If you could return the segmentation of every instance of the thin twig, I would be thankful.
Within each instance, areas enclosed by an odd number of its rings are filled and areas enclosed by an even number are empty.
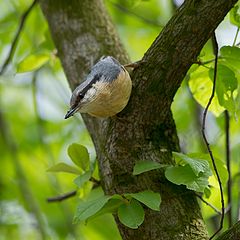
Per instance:
[[[210,237],[210,240],[214,238],[218,232],[220,232],[223,226],[224,216],[224,198],[222,185],[219,173],[218,172],[215,160],[207,138],[205,133],[206,119],[208,111],[209,108],[211,104],[215,94],[216,83],[217,75],[218,54],[218,45],[215,33],[214,31],[212,38],[214,54],[215,55],[214,74],[213,85],[212,92],[206,107],[204,110],[203,116],[202,127],[202,135],[212,162],[215,174],[216,174],[220,190],[221,200],[221,216],[219,229]]]
[[[143,16],[137,14],[133,12],[121,5],[117,3],[113,2],[110,1],[113,6],[123,12],[127,14],[135,17],[139,19],[145,23],[150,24],[156,27],[164,27],[161,24],[155,21],[153,21],[150,19],[148,19]]]
[[[137,68],[142,64],[147,62],[143,60],[140,60],[135,62],[129,63],[124,65],[125,68],[133,68],[133,69]]]
[[[57,196],[48,198],[47,197],[47,202],[59,202],[75,196],[76,196],[77,192],[77,190],[73,191]],[[100,181],[96,179],[93,177],[91,177],[90,180],[93,184],[93,188],[95,188],[99,186],[100,186]]]
[[[8,65],[11,60],[16,48],[17,43],[19,39],[20,34],[23,28],[27,18],[29,14],[35,5],[38,1],[39,0],[34,0],[27,10],[22,14],[19,25],[14,38],[12,42],[12,44],[10,50],[6,59],[2,66],[1,70],[0,71],[0,75],[2,75],[5,71]]]
[[[197,64],[203,66],[210,63],[215,62],[215,58],[213,59],[212,59],[202,62],[201,60],[193,61],[194,64]],[[223,57],[219,56],[218,57],[218,61],[220,59],[225,59]]]
[[[202,196],[196,193],[194,194],[203,202],[208,206],[212,208],[217,214],[221,215],[221,211],[218,210],[215,206],[208,202],[204,199],[203,200]]]
[[[76,196],[77,192],[77,190],[76,190],[69,192],[58,196],[47,198],[47,202],[51,203],[52,202],[59,202],[75,196]]]
[[[236,44],[237,39],[239,32],[239,28],[238,26],[235,36],[233,43],[233,46],[237,45]]]
[[[230,126],[230,118],[229,114],[227,110],[225,110],[225,131],[226,137],[225,141],[226,149],[226,162],[228,174],[227,189],[227,193],[229,210],[227,215],[228,217],[228,222],[230,228],[232,225],[232,196],[231,192],[232,186],[231,169],[230,160],[230,130],[229,132]]]

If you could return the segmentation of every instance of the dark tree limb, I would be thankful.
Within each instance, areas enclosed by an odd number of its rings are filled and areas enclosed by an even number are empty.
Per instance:
[[[216,239],[218,240],[239,240],[240,238],[240,221],[238,222],[222,234]]]
[[[119,114],[120,118],[98,119],[82,115],[95,145],[101,174],[101,181],[104,191],[108,194],[132,192],[136,192],[148,189],[161,193],[162,203],[160,212],[145,209],[145,220],[138,230],[133,230],[124,226],[116,219],[121,234],[124,239],[157,239],[172,240],[176,239],[193,240],[201,240],[208,239],[207,233],[196,198],[192,192],[187,190],[183,187],[176,186],[166,181],[163,171],[153,171],[136,176],[131,175],[135,161],[144,160],[150,160],[162,163],[172,163],[171,151],[179,151],[178,139],[175,126],[170,109],[173,98],[191,64],[196,60],[200,51],[221,21],[237,0],[186,0],[159,35],[143,57],[143,64],[132,72],[133,90],[128,106]],[[42,0],[41,6],[46,17],[69,83],[72,89],[78,85],[86,75],[93,63],[103,55],[111,55],[115,57],[123,64],[130,63],[129,59],[120,42],[110,18],[101,0],[64,1]]]

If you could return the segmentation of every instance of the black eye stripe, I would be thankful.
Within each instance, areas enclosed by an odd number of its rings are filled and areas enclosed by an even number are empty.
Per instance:
[[[79,101],[84,98],[85,95],[87,91],[91,88],[94,83],[95,83],[101,78],[102,74],[96,74],[89,84],[83,89],[82,90],[78,95],[77,97],[77,101],[78,99]]]

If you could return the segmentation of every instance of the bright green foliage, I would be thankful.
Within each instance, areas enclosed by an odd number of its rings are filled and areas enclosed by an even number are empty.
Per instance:
[[[89,181],[90,178],[92,174],[91,171],[88,171],[80,175],[75,179],[74,178],[74,183],[80,188],[82,187],[85,182]]]
[[[80,174],[80,171],[75,167],[74,167],[62,162],[59,162],[61,163],[56,163],[58,164],[54,165],[47,169],[48,172],[63,172],[67,173],[78,174],[76,175]]]
[[[208,185],[209,184],[208,179],[212,174],[207,160],[200,158],[199,158],[196,154],[194,158],[187,155],[181,153],[173,152],[173,156],[176,158],[176,162],[180,165],[176,166],[171,166],[166,169],[165,174],[165,175],[167,179],[175,184],[180,185],[186,185],[187,188],[198,192],[203,192],[204,190]]]
[[[88,221],[90,221],[94,219],[95,219],[95,218],[108,213],[116,213],[119,207],[124,204],[124,202],[121,197],[121,199],[114,198],[114,196],[110,199],[109,199],[107,203],[96,213],[90,217],[89,217]]]
[[[68,148],[68,154],[72,161],[80,168],[85,171],[89,169],[90,160],[89,158],[89,154],[87,150],[87,148],[82,145],[76,143],[72,143]]]
[[[140,203],[137,201],[133,199],[130,202],[122,205],[118,208],[118,217],[121,222],[122,223],[128,227],[131,228],[136,229],[143,223],[144,219],[144,210]]]
[[[81,202],[83,203],[79,204],[73,221],[74,223],[78,223],[80,221],[84,221],[90,217],[91,216],[95,214],[100,210],[103,208],[103,207],[107,202],[110,198],[109,196],[105,196],[105,195],[91,201]]]
[[[70,91],[53,43],[46,21],[39,6],[35,6],[28,17],[22,31],[13,56],[5,74],[0,76],[0,97],[1,119],[5,120],[7,126],[1,125],[2,130],[11,129],[7,140],[0,133],[1,171],[0,184],[1,188],[0,205],[0,235],[2,239],[69,239],[120,240],[121,238],[113,218],[109,213],[117,213],[119,208],[128,206],[132,201],[142,213],[142,205],[158,211],[161,200],[159,193],[153,193],[149,190],[138,193],[110,197],[107,202],[102,192],[95,199],[102,199],[99,204],[91,206],[92,211],[79,214],[81,218],[92,215],[83,221],[88,221],[87,225],[81,224],[73,225],[72,220],[76,206],[76,199],[81,198],[80,204],[93,203],[94,199],[88,198],[96,189],[92,190],[93,184],[90,180],[93,176],[98,179],[96,162],[89,160],[89,154],[95,158],[94,147],[81,119],[77,116],[68,120],[63,119],[67,109],[70,97]],[[212,81],[209,74],[209,69],[214,67],[211,41],[205,45],[199,57],[202,63],[211,61],[203,66],[194,64],[188,74],[177,93],[173,102],[172,109],[182,150],[186,152],[206,152],[199,132],[201,119],[202,108],[197,105],[195,100],[204,108],[212,91]],[[140,60],[146,51],[174,12],[172,1],[157,0],[145,1],[115,1],[105,1],[122,40],[132,60]],[[228,178],[226,168],[224,164],[225,154],[224,114],[220,114],[234,101],[235,113],[239,119],[239,85],[233,90],[236,79],[240,81],[240,50],[238,46],[223,46],[220,50],[219,64],[227,68],[228,74],[222,73],[227,77],[219,80],[224,82],[218,91],[209,110],[216,116],[208,115],[207,132],[215,158],[217,167],[224,187]],[[167,168],[167,172],[177,184],[183,184],[192,189],[203,190],[210,203],[220,209],[219,192],[218,185],[209,155],[199,154],[187,154],[192,159],[206,159],[214,175],[208,177],[206,172],[201,172],[206,168],[187,161],[179,161],[180,166]],[[31,4],[32,0],[0,1],[1,6],[0,17],[0,68],[6,58],[20,21],[22,14]],[[230,121],[231,139],[231,156],[232,176],[239,176],[239,139],[240,125],[232,116]],[[155,169],[167,167],[156,162],[139,160],[134,169],[136,175]],[[63,194],[77,189],[77,197],[69,199],[60,203],[46,203],[45,199],[49,197]],[[238,185],[235,180],[233,187],[233,215],[237,216],[238,194]],[[239,26],[239,2],[231,12],[230,19],[233,24]],[[202,213],[206,221],[217,214],[202,203]],[[233,91],[232,97],[226,103],[225,94],[229,86]],[[80,147],[74,144],[73,151],[67,156],[67,148],[73,142],[81,143]],[[222,34],[217,36],[221,43],[231,45],[234,39],[226,43],[225,38]],[[129,224],[135,227],[141,224],[142,219],[138,217],[141,221],[134,221]],[[137,211],[129,215],[134,219],[141,214]],[[76,166],[68,165],[69,155]],[[9,138],[17,147],[13,152]],[[30,195],[35,202],[28,200]],[[123,220],[127,218],[123,211]],[[208,180],[210,187],[205,187]],[[211,232],[211,225],[207,224]],[[231,31],[227,30],[228,37]],[[45,171],[54,171],[54,174]]]
[[[210,185],[212,185],[215,187],[219,188],[219,187],[218,183],[217,185],[212,184],[214,181],[212,181],[212,178],[215,178],[215,182],[216,182],[216,174],[213,167],[212,161],[209,155],[210,154],[196,153],[191,153],[187,155],[190,157],[196,159],[196,158],[200,159],[204,159],[204,160],[208,161],[209,165],[210,168],[213,174],[214,175],[210,176],[209,181]],[[215,156],[214,157],[215,161],[218,171],[219,174],[223,185],[225,185],[227,182],[228,178],[228,174],[226,166],[223,161]]]
[[[189,165],[192,169],[195,175],[197,176],[201,173],[208,172],[209,170],[209,166],[208,161],[204,160],[206,159],[198,158],[198,156],[195,156],[195,158],[189,156],[178,152],[173,152],[173,156],[175,157],[177,163],[179,163],[181,165],[189,164]]]
[[[148,190],[142,192],[134,193],[129,193],[123,194],[123,196],[116,194],[112,196],[107,196],[100,192],[95,189],[93,189],[86,201],[83,201],[79,203],[74,219],[75,224],[80,221],[92,220],[98,217],[107,213],[114,213],[118,212],[118,216],[120,221],[125,225],[131,228],[136,228],[141,225],[144,219],[144,211],[140,203],[141,202],[149,208],[156,211],[160,210],[161,199],[160,194],[152,191]]]
[[[147,190],[145,191],[136,193],[126,194],[124,195],[126,196],[130,196],[135,199],[142,203],[148,207],[153,210],[158,211],[160,210],[161,198],[160,194],[152,191],[151,190]]]
[[[50,57],[50,54],[32,54],[28,56],[19,63],[17,67],[17,73],[21,73],[26,72],[33,71],[38,69],[48,62]]]
[[[138,175],[145,172],[156,169],[162,168],[167,166],[168,165],[164,165],[157,162],[149,161],[138,161],[135,165],[134,164],[133,175]]]
[[[240,27],[240,6],[238,2],[231,10],[230,13],[230,19],[231,23],[239,27]]]
[[[218,99],[219,104],[225,108],[232,113],[235,113],[235,107],[234,94],[233,96],[234,90],[236,90],[238,86],[238,82],[233,71],[225,65],[219,64],[217,70],[217,77],[216,82],[217,80],[216,88],[216,92]],[[210,77],[213,82],[214,71],[213,69],[210,69],[209,72]]]
[[[240,49],[237,47],[225,46],[220,49],[221,57],[219,60],[217,71],[216,87],[216,91],[215,96],[209,109],[212,112],[217,116],[218,116],[226,109],[235,115],[236,111],[236,98],[238,86],[238,79],[240,79],[240,71],[239,73],[240,65]],[[194,97],[198,103],[205,107],[211,94],[212,90],[214,71],[212,67],[209,69],[205,67],[201,66],[191,71],[190,75],[189,86]]]
[[[211,95],[213,84],[209,76],[209,69],[201,66],[194,71],[190,74],[189,87],[195,99],[201,106],[205,108]],[[219,116],[224,110],[224,109],[219,103],[216,95],[215,95],[209,108],[209,112],[210,110],[215,116]]]
[[[232,46],[225,46],[220,49],[220,54],[221,58],[219,59],[220,63],[221,63],[225,65],[234,71],[234,72],[238,79],[239,78],[240,70],[240,50],[238,47]]]
[[[187,188],[198,192],[203,192],[204,190],[208,185],[208,181],[209,173],[201,173],[197,176],[194,172],[190,165],[184,165],[186,166],[181,166],[169,167],[166,169],[165,174],[166,178],[173,183],[179,185],[186,185]]]

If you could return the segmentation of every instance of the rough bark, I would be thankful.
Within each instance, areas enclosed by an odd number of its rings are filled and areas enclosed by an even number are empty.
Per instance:
[[[240,221],[238,222],[230,228],[217,238],[217,240],[239,240],[240,238]]]
[[[163,171],[154,171],[134,177],[131,172],[136,161],[143,160],[150,160],[162,163],[172,163],[171,151],[179,149],[178,139],[170,108],[173,98],[187,71],[214,30],[237,0],[186,0],[184,5],[179,9],[143,57],[145,62],[132,73],[133,87],[132,95],[128,106],[119,114],[119,118],[99,119],[84,115],[83,116],[96,148],[102,180],[102,185],[106,194],[133,192],[149,189],[161,193],[162,203],[160,212],[145,209],[146,215],[143,225],[137,230],[127,228],[117,221],[118,226],[123,239],[157,239],[161,240],[176,239],[193,240],[197,239],[201,240],[209,238],[196,200],[192,192],[172,184],[165,180]],[[112,55],[124,63],[128,63],[128,57],[120,42],[110,18],[107,13],[101,0],[75,0],[67,1],[41,0],[41,6],[46,17],[69,83],[72,89],[83,80],[91,65],[102,55]]]

